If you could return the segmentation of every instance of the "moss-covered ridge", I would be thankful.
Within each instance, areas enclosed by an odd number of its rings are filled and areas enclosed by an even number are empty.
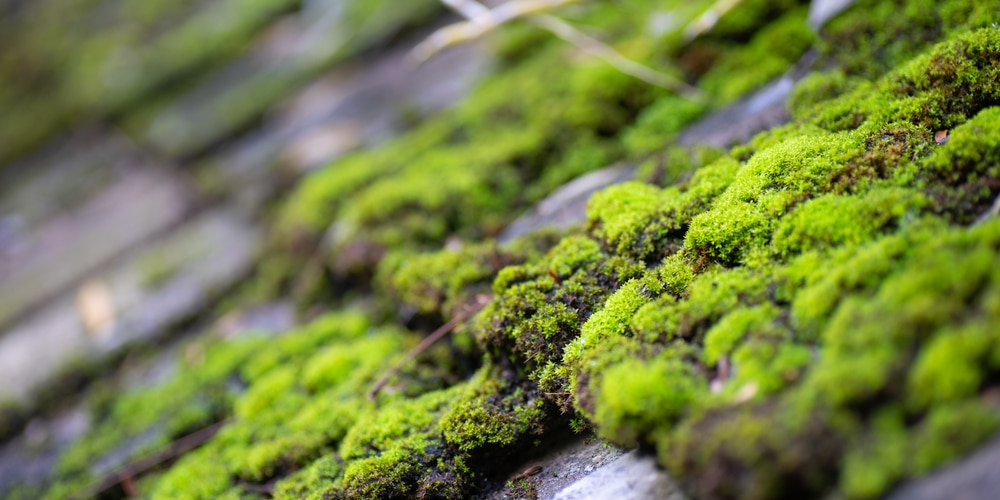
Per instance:
[[[468,242],[508,215],[497,207],[497,219],[468,212],[469,223],[436,228],[432,199],[413,203],[412,227],[343,215],[378,205],[347,206],[382,191],[362,186],[394,186],[400,153],[457,162],[441,139],[462,130],[435,121],[383,150],[357,155],[306,182],[286,216],[321,232],[334,220],[351,228],[334,261],[356,242],[375,242],[387,250],[374,283],[378,303],[405,304],[431,317],[453,317],[473,296],[493,293],[493,302],[461,328],[451,345],[438,345],[392,380],[372,403],[364,392],[418,337],[369,313],[339,312],[283,337],[218,340],[192,350],[182,373],[165,387],[94,402],[102,416],[95,431],[64,455],[51,499],[88,492],[107,471],[90,463],[124,447],[151,449],[211,422],[227,422],[209,443],[135,482],[140,494],[154,498],[462,498],[482,489],[496,465],[572,419],[588,421],[602,436],[625,445],[647,444],[695,497],[790,498],[831,494],[868,499],[969,451],[998,428],[995,378],[999,367],[1000,277],[993,262],[1000,245],[1000,220],[971,225],[999,193],[1000,91],[996,88],[1000,33],[980,16],[955,16],[947,39],[873,82],[847,70],[811,77],[795,93],[795,121],[725,153],[696,154],[652,140],[668,105],[646,106],[633,126],[604,141],[613,149],[631,136],[631,153],[661,164],[660,186],[639,181],[612,187],[591,199],[587,224],[567,237],[526,239],[513,246]],[[942,12],[974,12],[970,2],[948,2]],[[480,188],[478,173],[454,192],[463,196]],[[927,14],[927,2],[906,2],[908,15]],[[907,46],[911,56],[939,31]],[[430,254],[416,253],[446,243],[451,248]],[[464,361],[485,354],[478,368]]]
[[[576,54],[564,41],[522,27],[505,34],[498,42],[505,66],[456,109],[421,125],[417,130],[373,151],[360,153],[307,177],[277,216],[274,242],[275,254],[260,282],[271,293],[286,283],[296,266],[281,259],[314,251],[317,247],[334,283],[342,286],[368,282],[386,250],[394,253],[437,250],[451,237],[474,241],[494,236],[521,212],[570,179],[623,158],[637,159],[670,145],[683,126],[763,82],[747,80],[726,92],[711,85],[712,78],[741,77],[738,66],[719,71],[711,78],[694,71],[688,76],[699,80],[708,98],[692,102],[623,74],[599,60]],[[757,19],[743,31],[721,32],[714,37],[715,56],[725,61],[758,57],[770,50],[763,41],[775,39],[769,31],[754,33],[750,28],[778,24],[787,28],[777,37],[786,47],[763,78],[775,76],[787,69],[816,40],[797,1],[758,1],[745,4],[731,16]],[[669,55],[687,50],[676,39],[683,23],[656,39],[635,27],[664,7],[657,2],[634,1],[612,7],[601,2],[584,3],[568,14],[579,25],[599,27],[603,38],[627,55],[671,73],[684,74]],[[670,173],[675,174],[696,166],[712,155],[676,151],[671,157]],[[687,2],[674,12],[680,21],[693,17],[711,2]],[[315,286],[296,289],[301,302],[316,301]],[[738,51],[747,37],[761,41],[753,52]]]
[[[1000,114],[995,62],[1000,54],[1000,32],[987,28],[958,35],[862,90],[821,104],[802,121],[758,138],[733,154],[747,159],[705,209],[679,224],[688,227],[679,250],[618,291],[581,327],[579,336],[566,350],[559,368],[579,410],[595,419],[599,433],[626,443],[655,442],[662,460],[697,496],[760,498],[816,494],[833,489],[850,497],[875,497],[900,479],[919,475],[973,447],[996,429],[999,421],[991,381],[995,374],[998,276],[994,262],[1000,225],[995,219],[971,229],[963,225],[979,216],[998,194],[996,160]],[[669,189],[658,194],[640,186],[620,186],[595,199],[591,209],[597,242],[616,243],[603,229],[614,210],[632,223],[631,238],[670,234],[635,216],[634,207],[641,203],[647,213],[667,213],[678,194]],[[935,131],[950,129],[950,141],[940,146],[931,138]],[[846,126],[841,120],[847,112],[855,122]]]

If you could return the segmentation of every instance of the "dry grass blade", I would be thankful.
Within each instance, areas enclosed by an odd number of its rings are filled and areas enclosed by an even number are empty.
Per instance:
[[[742,0],[718,0],[700,16],[688,24],[682,32],[682,37],[685,43],[689,42],[713,28],[721,17],[741,3]]]
[[[557,7],[578,1],[576,0],[512,0],[491,9],[475,0],[441,0],[441,2],[469,20],[441,28],[415,47],[412,52],[413,58],[419,62],[424,62],[446,48],[477,39],[500,26],[513,20],[550,10]]]
[[[672,75],[660,72],[627,58],[608,45],[580,31],[561,19],[544,13],[554,8],[577,0],[512,0],[491,9],[475,0],[440,0],[446,5],[466,17],[468,21],[457,23],[438,30],[412,50],[415,61],[424,62],[448,47],[476,39],[513,19],[526,18],[535,25],[552,33],[567,42],[580,48],[589,54],[603,60],[622,72],[655,86],[661,87],[693,100],[702,99],[700,91]]]
[[[660,72],[629,59],[602,42],[583,33],[557,17],[549,15],[537,15],[530,18],[533,23],[555,34],[564,40],[603,60],[624,73],[656,86],[664,88],[690,99],[700,99],[702,96],[699,90],[677,78],[665,73]]]

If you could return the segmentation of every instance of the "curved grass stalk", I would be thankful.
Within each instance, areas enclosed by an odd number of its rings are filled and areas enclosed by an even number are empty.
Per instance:
[[[600,58],[620,71],[652,85],[667,89],[689,99],[698,100],[704,98],[700,91],[678,78],[633,61],[606,44],[580,31],[562,19],[545,13],[553,8],[572,3],[578,0],[511,0],[492,9],[475,0],[440,0],[446,5],[465,17],[467,21],[456,23],[439,29],[413,49],[412,56],[417,62],[424,62],[446,48],[476,39],[513,20],[523,18],[593,56]]]

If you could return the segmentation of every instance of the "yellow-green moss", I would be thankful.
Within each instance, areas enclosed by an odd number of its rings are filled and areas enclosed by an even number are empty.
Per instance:
[[[707,391],[707,384],[692,366],[669,356],[661,356],[649,361],[629,360],[615,365],[602,374],[596,388],[596,403],[593,417],[599,431],[604,437],[625,445],[634,445],[639,436],[643,436],[681,417],[690,404]]]
[[[345,259],[355,243],[388,250],[375,286],[376,301],[402,301],[425,313],[445,315],[492,280],[493,302],[459,330],[486,352],[480,371],[449,369],[446,345],[427,354],[445,365],[433,371],[414,361],[371,402],[364,392],[417,338],[392,326],[373,328],[365,317],[339,313],[279,338],[222,342],[169,387],[118,399],[87,441],[63,456],[65,476],[49,496],[88,484],[88,459],[120,445],[117,425],[130,437],[162,421],[168,430],[156,444],[204,424],[231,418],[217,436],[144,485],[155,499],[251,495],[251,486],[277,480],[275,497],[466,497],[483,484],[481,474],[573,417],[590,420],[600,435],[624,443],[656,446],[660,460],[694,496],[724,498],[815,497],[825,495],[867,498],[962,455],[997,429],[992,397],[1000,367],[1000,277],[994,261],[1000,242],[1000,219],[967,227],[998,194],[996,163],[998,33],[994,27],[962,32],[962,14],[981,24],[984,10],[967,2],[945,2],[939,14],[927,15],[928,1],[900,2],[901,19],[923,19],[906,43],[863,42],[865,58],[887,52],[903,66],[870,83],[885,71],[877,66],[838,68],[834,44],[823,48],[835,73],[800,85],[793,106],[797,121],[765,133],[725,155],[695,162],[694,153],[668,144],[677,128],[706,109],[684,105],[592,61],[562,68],[558,47],[517,48],[517,69],[487,85],[466,105],[380,150],[343,160],[305,182],[280,222],[284,244],[314,243],[329,226],[332,260]],[[610,187],[590,200],[587,224],[542,254],[545,245],[498,264],[508,250],[486,243],[437,252],[454,234],[468,242],[492,235],[521,208],[569,178],[626,154],[646,156],[651,163],[681,157],[680,167],[658,167],[664,187],[638,182]],[[758,75],[783,71],[814,40],[791,2],[749,1],[681,56],[692,66],[698,51],[751,39],[748,49],[714,56],[727,63],[703,74],[700,84],[721,101],[759,84]],[[903,65],[926,44],[952,29],[956,35]],[[768,31],[753,35],[749,19],[775,19]],[[756,64],[762,73],[736,80],[728,73]],[[598,4],[581,10],[580,18],[616,8]],[[834,20],[829,32],[844,37],[852,29]],[[767,47],[782,49],[771,62],[757,53]],[[950,142],[936,145],[934,133],[950,129]],[[949,25],[934,33],[927,22],[947,18]],[[134,424],[121,423],[132,412],[141,416]]]

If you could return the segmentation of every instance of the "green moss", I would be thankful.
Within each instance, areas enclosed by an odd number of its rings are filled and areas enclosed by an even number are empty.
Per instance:
[[[388,255],[380,265],[376,283],[384,294],[394,297],[400,302],[414,307],[421,314],[439,314],[446,317],[454,316],[458,308],[473,300],[478,293],[487,293],[494,278],[501,268],[520,263],[532,257],[536,257],[554,243],[555,237],[540,235],[522,238],[502,247],[494,242],[464,245],[458,250],[445,249],[440,251],[415,254],[404,252]]]
[[[714,199],[725,191],[733,181],[739,167],[738,163],[728,158],[723,158],[701,168],[688,180],[666,189],[660,190],[648,184],[633,182],[616,185],[598,193],[588,202],[588,227],[591,233],[601,241],[603,246],[612,252],[648,262],[659,260],[679,250],[682,237],[692,218],[709,206]]]
[[[882,410],[872,418],[869,432],[860,435],[845,454],[843,470],[840,482],[840,488],[848,498],[876,498],[906,474],[908,461],[910,456],[910,444],[903,413],[897,408],[890,407]]]
[[[631,334],[630,325],[633,315],[644,305],[651,301],[640,280],[631,280],[626,283],[607,299],[602,308],[594,314],[582,325],[579,336],[566,347],[562,360],[564,364],[579,370],[584,364],[584,360],[588,358],[588,354],[607,343],[609,338],[627,336]]]
[[[337,488],[339,479],[343,471],[343,467],[333,455],[326,455],[314,461],[307,467],[283,479],[276,484],[273,494],[274,499],[289,500],[303,499],[308,500],[321,500],[327,491]]]
[[[374,455],[395,447],[396,440],[410,435],[415,432],[427,432],[445,409],[451,395],[443,391],[434,391],[413,400],[400,400],[367,415],[362,420],[363,424],[354,426],[344,439],[340,447],[340,455],[348,460]]]
[[[803,204],[781,222],[776,229],[773,238],[773,247],[784,256],[818,248],[825,248],[843,245],[855,245],[869,240],[882,229],[898,227],[906,218],[914,219],[927,201],[918,193],[898,188],[875,189],[862,196],[846,196],[826,195],[809,201]]]
[[[985,363],[990,352],[997,344],[996,336],[989,333],[989,326],[984,324],[974,324],[952,331],[947,330],[940,332],[922,349],[911,370],[907,382],[909,399],[917,408],[926,408],[964,399],[976,395],[983,382],[986,375],[981,368]]]
[[[512,388],[500,378],[495,368],[488,366],[480,370],[479,374],[471,380],[466,390],[451,409],[442,416],[440,426],[446,441],[464,452],[507,447],[518,441],[541,435],[546,428],[545,422],[548,418],[546,402],[535,394],[530,394],[520,387]]]
[[[723,102],[731,101],[779,76],[791,67],[808,48],[816,41],[816,37],[806,22],[806,9],[797,9],[789,13],[755,33],[749,43],[720,57],[706,74],[699,81],[699,86]]]
[[[749,407],[734,407],[711,411],[680,424],[678,431],[657,439],[657,448],[660,459],[676,477],[680,477],[691,495],[706,498],[740,498],[755,499],[805,495],[812,491],[825,491],[836,482],[831,469],[835,468],[842,445],[843,434],[829,414],[818,411],[805,417],[789,413],[787,407],[757,404]]]
[[[694,400],[708,391],[705,382],[693,368],[681,360],[665,355],[648,362],[629,360],[614,366],[605,371],[597,383],[594,419],[602,436],[625,445],[634,445],[637,438],[678,419]]]
[[[222,462],[207,457],[196,459],[189,457],[184,458],[182,463],[188,467],[174,467],[165,473],[150,493],[150,498],[159,499],[179,498],[202,499],[232,497],[239,498],[239,493],[233,494],[231,485],[226,466]],[[196,475],[191,473],[197,471]]]
[[[1000,191],[1000,158],[997,153],[1000,149],[1000,107],[990,107],[979,112],[967,122],[950,131],[947,143],[936,149],[926,161],[918,177],[925,190],[934,201],[936,210],[962,223],[968,223],[987,210]]]
[[[706,109],[667,97],[592,61],[564,64],[561,48],[520,46],[507,62],[517,67],[487,84],[470,102],[382,149],[343,160],[305,181],[279,222],[281,244],[314,249],[324,231],[332,277],[346,269],[364,286],[379,265],[372,302],[409,305],[425,315],[449,316],[472,296],[493,292],[493,302],[460,328],[458,339],[473,339],[486,356],[478,372],[449,360],[449,346],[437,346],[406,366],[371,402],[364,396],[373,382],[419,338],[358,314],[337,313],[281,337],[218,342],[169,385],[109,402],[91,438],[64,456],[65,475],[50,496],[92,483],[87,463],[154,425],[168,429],[144,450],[208,423],[229,419],[217,436],[142,486],[153,497],[188,498],[247,495],[257,486],[276,481],[276,497],[469,497],[497,461],[510,460],[574,417],[619,443],[657,446],[659,459],[693,496],[721,498],[875,497],[970,450],[998,428],[991,400],[1000,367],[1000,274],[994,264],[1000,229],[997,219],[966,227],[996,195],[996,29],[961,31],[963,14],[978,24],[985,9],[951,1],[931,16],[927,2],[913,1],[878,8],[876,18],[896,9],[902,20],[921,18],[911,38],[865,46],[863,57],[906,60],[949,29],[957,34],[876,81],[881,67],[842,68],[831,44],[823,58],[833,73],[803,82],[791,103],[798,121],[762,134],[724,156],[670,146],[677,128]],[[781,1],[744,4],[681,55],[688,70],[720,102],[758,84],[761,76],[785,70],[815,38],[803,30],[803,10]],[[501,248],[487,241],[514,214],[568,178],[627,154],[646,157],[657,184],[634,182],[608,188],[591,198],[586,226],[555,243]],[[608,14],[611,35],[623,51],[652,57],[657,47],[633,40],[634,23],[615,5],[594,4],[566,14],[581,22]],[[696,48],[725,63],[697,72]],[[836,37],[865,28],[834,22],[829,29]],[[778,19],[768,30],[753,34],[754,19]],[[932,136],[943,127],[951,131],[951,142],[936,145]],[[732,72],[757,65],[759,73],[735,79]],[[748,40],[748,47],[727,54],[727,46]],[[942,29],[923,29],[947,17]],[[858,9],[841,18],[858,20]]]
[[[675,253],[664,259],[661,265],[647,272],[643,279],[643,285],[652,292],[656,294],[669,294],[676,297],[682,295],[694,278],[694,272],[685,253]]]
[[[657,243],[657,234],[652,234],[644,238],[645,229],[656,215],[660,204],[660,192],[656,187],[641,183],[624,183],[604,190],[592,197],[588,204],[588,213],[589,223],[595,233],[605,245],[617,253],[636,253],[640,258],[654,251]]]
[[[418,471],[417,465],[413,462],[412,457],[413,450],[400,446],[388,450],[380,455],[355,461],[348,466],[344,474],[344,488],[348,496],[354,498],[405,498],[415,493],[410,485]]]
[[[737,263],[752,247],[761,247],[767,243],[775,220],[783,216],[807,192],[817,189],[844,168],[848,161],[860,153],[859,142],[856,137],[848,134],[833,135],[808,133],[801,136],[783,141],[756,154],[739,170],[731,184],[715,201],[711,209],[694,217],[685,237],[685,244],[693,250],[724,264]]]
[[[745,337],[749,331],[758,331],[767,327],[777,318],[779,310],[769,304],[750,308],[738,308],[727,314],[710,328],[705,336],[704,360],[710,366],[714,366],[721,357],[730,355],[734,349]]]
[[[560,359],[565,345],[579,334],[581,325],[590,315],[620,283],[638,275],[643,269],[642,265],[621,257],[609,258],[592,239],[581,236],[565,238],[539,262],[532,265],[508,268],[499,274],[494,284],[497,297],[479,316],[477,327],[480,343],[493,353],[503,356],[514,356],[527,367],[529,373],[546,364]]]
[[[787,101],[787,107],[790,114],[794,117],[800,117],[819,103],[835,98],[852,90],[864,81],[860,78],[847,76],[843,71],[833,71],[828,73],[813,73],[798,81]]]
[[[925,0],[898,2],[886,2],[868,0],[858,2],[846,12],[831,21],[825,26],[822,46],[826,55],[847,74],[872,79],[879,77],[915,56],[932,44],[948,35],[965,29],[989,26],[995,19],[988,11],[992,8],[987,4],[970,0],[949,1],[944,3]]]

